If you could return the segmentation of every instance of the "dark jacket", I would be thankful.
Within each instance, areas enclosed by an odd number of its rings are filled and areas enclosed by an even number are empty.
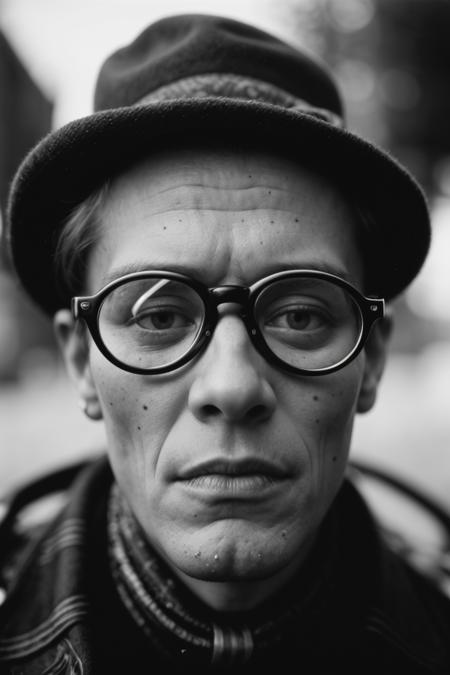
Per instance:
[[[70,476],[70,471],[63,472],[18,495],[0,530],[0,585],[7,590],[0,610],[0,675],[91,675],[119,673],[129,674],[203,671],[183,659],[183,649],[168,663],[149,639],[140,632],[119,599],[109,573],[106,534],[106,504],[112,477],[106,458],[101,458],[76,471],[70,489],[61,491],[63,506],[47,525],[30,524],[23,530],[25,504],[47,489],[64,486]],[[310,566],[311,582],[321,589],[296,609],[291,623],[284,629],[278,646],[256,656],[241,671],[247,673],[262,673],[281,669],[282,673],[384,675],[450,674],[450,599],[430,581],[414,570],[385,544],[363,499],[351,483],[346,481],[327,518],[329,533],[324,564]],[[285,601],[297,590],[289,588]]]

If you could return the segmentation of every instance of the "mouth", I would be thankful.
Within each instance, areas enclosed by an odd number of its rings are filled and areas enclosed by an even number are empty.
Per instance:
[[[251,458],[236,460],[220,458],[200,463],[188,468],[182,472],[179,479],[189,488],[225,496],[249,496],[260,495],[262,491],[278,485],[287,478],[287,473],[275,464],[259,458]]]

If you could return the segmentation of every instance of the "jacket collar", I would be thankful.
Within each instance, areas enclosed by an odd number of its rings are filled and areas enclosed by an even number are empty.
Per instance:
[[[341,509],[339,538],[346,550],[342,552],[342,559],[347,566],[352,560],[352,567],[342,574],[352,584],[359,587],[359,592],[364,597],[365,609],[362,621],[367,638],[382,640],[390,651],[408,660],[417,667],[425,668],[432,672],[439,672],[448,665],[449,656],[447,631],[450,627],[450,601],[433,583],[420,574],[401,556],[394,552],[385,540],[382,527],[376,522],[365,501],[352,483],[348,482],[340,496],[337,507]],[[340,601],[345,602],[345,595]]]
[[[88,553],[87,539],[92,505],[111,481],[111,474],[106,461],[103,457],[80,473],[71,490],[70,498],[61,513],[47,527],[43,534],[35,541],[28,542],[25,554],[20,560],[20,567],[7,591],[6,600],[0,608],[1,635],[0,640],[0,662],[30,656],[55,642],[73,626],[83,621],[88,614],[89,602],[84,571]]]

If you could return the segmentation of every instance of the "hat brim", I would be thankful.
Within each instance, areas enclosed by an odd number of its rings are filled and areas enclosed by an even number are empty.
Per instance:
[[[313,160],[317,166],[324,165],[328,174],[350,186],[358,201],[371,215],[375,228],[373,250],[376,278],[370,280],[373,291],[389,299],[399,294],[410,283],[422,266],[430,244],[430,222],[425,196],[413,177],[388,154],[352,133],[300,111],[258,102],[233,99],[190,99],[159,102],[146,105],[101,111],[72,122],[45,137],[23,161],[12,184],[7,215],[7,236],[14,267],[26,290],[47,314],[52,314],[60,308],[69,306],[71,300],[54,276],[54,252],[58,232],[71,210],[115,172],[164,145],[164,138],[172,144],[175,137],[198,139],[214,138],[226,143],[228,139],[236,143],[240,139],[261,148],[275,148],[295,158],[301,163]]]

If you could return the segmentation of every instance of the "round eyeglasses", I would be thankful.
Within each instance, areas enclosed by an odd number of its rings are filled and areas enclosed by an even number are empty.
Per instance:
[[[108,360],[125,371],[140,374],[154,374],[167,373],[184,365],[206,347],[221,317],[219,306],[225,303],[237,304],[236,313],[244,323],[250,339],[256,349],[267,361],[287,371],[305,375],[319,375],[333,372],[349,363],[362,349],[374,322],[384,316],[384,300],[364,296],[348,282],[332,274],[313,270],[289,270],[267,276],[251,286],[225,285],[210,288],[183,274],[159,270],[132,273],[111,282],[95,295],[72,298],[72,309],[75,319],[84,319],[96,345]]]

